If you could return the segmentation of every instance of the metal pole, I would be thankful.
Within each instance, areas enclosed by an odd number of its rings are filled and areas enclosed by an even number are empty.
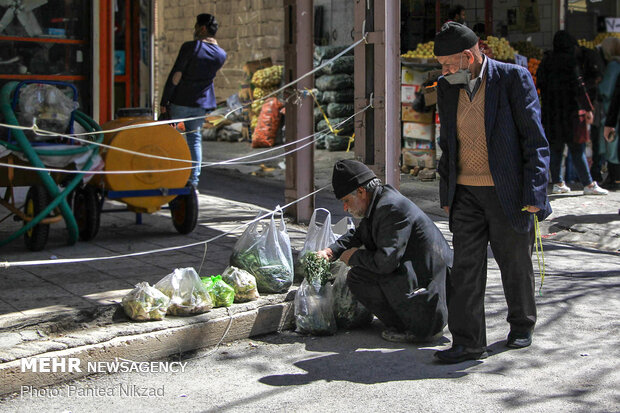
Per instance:
[[[355,49],[355,110],[363,109],[370,101],[371,94],[373,107],[357,119],[355,124],[356,142],[355,152],[356,158],[370,166],[381,180],[398,188],[400,184],[400,170],[399,166],[401,141],[400,130],[400,3],[387,0],[357,1],[355,12],[356,31],[364,26],[367,33],[367,44]]]
[[[291,81],[312,70],[313,62],[313,0],[285,0],[285,20],[286,52],[285,65],[287,81]],[[314,191],[314,145],[309,145],[286,158],[286,169],[285,198],[287,203],[300,198]],[[313,133],[313,99],[308,95],[303,95],[297,103],[288,103],[286,109],[286,137],[289,142],[309,136]],[[310,221],[314,208],[314,199],[310,197],[294,205],[287,212],[295,217],[296,221],[306,223]],[[303,79],[297,84],[297,88],[300,92],[313,87],[313,77],[309,76]],[[297,147],[303,146],[308,140],[299,143]]]

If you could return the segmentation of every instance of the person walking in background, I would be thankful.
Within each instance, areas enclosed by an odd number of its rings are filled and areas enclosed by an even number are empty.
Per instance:
[[[194,28],[194,40],[183,43],[167,80],[160,103],[160,114],[168,113],[171,119],[198,118],[191,120],[185,121],[186,138],[194,164],[188,184],[196,188],[198,184],[202,159],[202,139],[200,130],[204,122],[204,117],[207,112],[216,108],[216,102],[213,81],[217,72],[223,65],[227,56],[225,51],[219,47],[215,38],[219,26],[214,16],[210,14],[198,14]]]
[[[448,14],[448,18],[447,22],[452,21],[465,25],[466,14],[464,6],[457,4],[450,8]]]
[[[561,30],[554,35],[552,53],[546,53],[541,62],[537,72],[537,84],[541,92],[542,122],[551,149],[550,172],[553,185],[552,194],[568,193],[570,189],[564,182],[561,172],[561,168],[564,146],[567,145],[571,154],[571,158],[584,189],[584,195],[606,195],[608,191],[600,187],[591,177],[585,154],[585,142],[578,141],[582,137],[577,134],[580,110],[585,112],[586,122],[592,123],[593,117],[593,107],[583,86],[576,55],[577,42],[567,31]],[[581,126],[586,129],[586,124]]]
[[[440,362],[455,363],[487,357],[484,302],[487,274],[487,246],[489,242],[500,271],[507,305],[510,328],[506,344],[510,349],[530,346],[536,318],[534,275],[531,257],[534,239],[534,213],[542,220],[551,213],[546,191],[548,182],[549,148],[540,120],[540,106],[533,80],[527,69],[513,64],[501,63],[481,54],[475,33],[461,24],[449,21],[435,37],[434,52],[442,68],[443,76],[438,79],[438,108],[441,121],[440,145],[443,153],[439,163],[441,205],[449,215],[449,223],[453,236],[454,262],[448,289],[448,326],[454,341],[450,349],[434,353]]]
[[[603,135],[605,148],[605,155],[607,159],[607,166],[608,174],[602,185],[608,189],[617,189],[617,181],[620,181],[620,161],[618,151],[618,141],[617,136],[614,140],[610,135],[611,131],[617,132],[617,102],[613,99],[617,99],[615,89],[617,92],[620,76],[620,38],[610,37],[605,39],[601,45],[607,64],[603,78],[599,85],[599,90],[601,98],[604,116],[603,121],[605,128]]]

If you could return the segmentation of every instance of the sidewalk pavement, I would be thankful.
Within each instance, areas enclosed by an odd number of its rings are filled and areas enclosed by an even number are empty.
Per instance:
[[[287,294],[268,295],[255,302],[234,305],[228,309],[219,308],[202,315],[191,317],[168,317],[162,322],[138,323],[129,321],[117,304],[140,280],[153,284],[176,268],[192,266],[203,276],[221,273],[226,268],[232,247],[243,230],[239,225],[254,218],[260,207],[201,193],[199,224],[192,234],[179,235],[174,229],[167,211],[143,216],[143,225],[136,225],[131,213],[102,214],[100,231],[93,241],[66,247],[65,232],[59,224],[54,225],[45,251],[35,253],[27,251],[20,239],[1,248],[0,261],[7,262],[110,256],[184,245],[206,240],[230,230],[236,231],[208,244],[207,252],[201,245],[172,251],[126,258],[57,265],[51,264],[0,268],[0,370],[0,394],[16,391],[22,384],[42,386],[78,377],[74,373],[45,374],[28,374],[20,371],[20,360],[37,355],[76,357],[107,361],[116,357],[139,361],[155,359],[219,343],[281,330],[292,326],[292,303],[295,287]],[[546,245],[553,241],[564,242],[582,247],[608,251],[598,266],[618,275],[617,252],[620,247],[620,193],[610,193],[608,197],[581,196],[579,191],[551,198],[555,213],[542,226]],[[422,182],[404,175],[401,190],[433,218],[446,237],[451,240],[445,216],[438,206],[437,182]],[[343,157],[352,157],[352,153],[317,151],[315,164],[317,188],[328,183],[333,162]],[[207,161],[226,159],[242,154],[247,144],[207,142]],[[300,251],[305,235],[305,226],[288,224],[293,250]],[[282,170],[268,168],[241,168],[243,173],[257,172],[268,175],[265,179],[283,179]],[[19,225],[8,220],[0,226],[0,238],[8,237]],[[566,249],[551,247],[559,252]]]

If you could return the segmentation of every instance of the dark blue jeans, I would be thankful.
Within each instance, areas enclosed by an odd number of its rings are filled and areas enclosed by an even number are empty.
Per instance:
[[[562,142],[558,143],[557,142],[550,145],[550,170],[552,183],[556,184],[564,182],[563,178],[561,175],[561,165],[563,156],[564,144],[568,145],[568,148],[571,155],[573,165],[575,168],[580,181],[584,187],[591,184],[593,181],[589,171],[585,154],[585,144],[568,143],[568,144]]]
[[[188,182],[196,186],[198,185],[202,159],[202,141],[201,128],[204,122],[204,117],[207,110],[199,107],[189,107],[172,104],[170,106],[170,114],[172,119],[179,119],[197,117],[202,117],[201,119],[197,119],[184,122],[186,131],[185,136],[190,152],[192,160],[195,162]]]

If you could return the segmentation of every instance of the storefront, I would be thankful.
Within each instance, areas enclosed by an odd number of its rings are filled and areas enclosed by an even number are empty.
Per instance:
[[[14,0],[0,2],[0,86],[9,81],[38,80],[65,82],[77,87],[79,105],[82,111],[92,116],[100,123],[112,119],[116,110],[121,107],[151,106],[151,43],[150,39],[152,16],[150,0],[98,0],[92,1],[70,0]]]
[[[434,168],[440,154],[438,145],[439,133],[439,119],[434,112],[434,107],[423,113],[415,111],[412,106],[417,93],[433,71],[439,68],[433,52],[433,38],[444,22],[453,18],[450,14],[456,4],[463,5],[465,23],[481,37],[480,47],[483,52],[494,59],[519,64],[527,67],[534,78],[544,50],[551,49],[553,36],[556,31],[562,29],[568,30],[584,47],[595,48],[606,36],[620,36],[620,24],[616,18],[620,5],[618,0],[518,0],[484,1],[401,0],[401,105],[403,170],[408,171],[412,169],[414,173],[423,168]]]

